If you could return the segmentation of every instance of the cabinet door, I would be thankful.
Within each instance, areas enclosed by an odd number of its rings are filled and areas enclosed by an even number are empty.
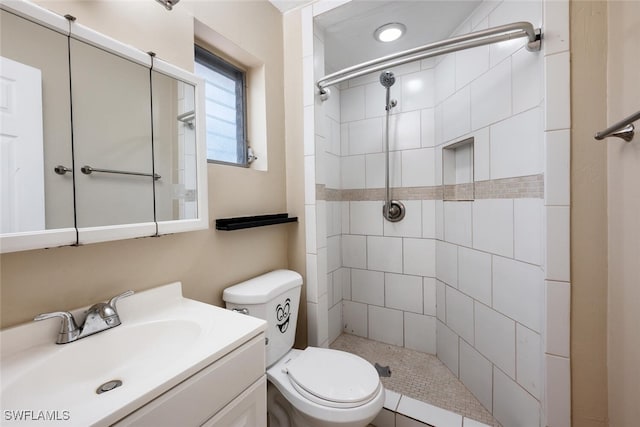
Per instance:
[[[71,38],[70,43],[71,83],[76,193],[76,215],[78,229],[129,224],[154,223],[152,139],[149,68],[84,42]],[[155,234],[154,226],[149,234]]]
[[[71,110],[69,95],[69,74],[67,33],[69,25],[64,18],[51,15],[40,15],[45,21],[24,19],[20,14],[27,15],[33,6],[19,3],[4,6],[19,6],[21,11],[0,10],[0,232],[0,252],[7,252],[75,243],[72,173],[55,173],[57,165],[70,169],[72,165]]]
[[[205,423],[202,427],[265,427],[267,423],[266,387],[267,381],[265,375],[260,380],[256,381],[253,385],[230,403],[217,414]]]

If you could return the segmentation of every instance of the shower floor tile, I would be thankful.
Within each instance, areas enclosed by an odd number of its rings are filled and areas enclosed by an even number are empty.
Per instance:
[[[448,410],[489,425],[498,426],[500,425],[473,395],[436,356],[404,348],[378,342],[348,334],[342,334],[331,344],[331,348],[348,352],[358,355],[371,363],[390,367],[391,377],[381,377],[382,382],[386,389],[394,391],[401,394]]]

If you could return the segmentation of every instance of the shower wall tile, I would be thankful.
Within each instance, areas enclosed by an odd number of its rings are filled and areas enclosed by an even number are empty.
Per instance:
[[[421,111],[411,111],[409,112],[395,114],[390,117],[389,132],[389,142],[390,150],[394,151],[399,150],[407,150],[421,147]]]
[[[364,86],[365,90],[365,117],[369,118],[378,117],[384,117],[386,113],[385,107],[386,95],[386,88],[382,86],[377,78],[375,81]],[[392,99],[397,99],[400,94],[400,91],[396,90],[397,86],[392,89]],[[379,73],[371,73],[375,76],[379,76]]]
[[[436,200],[421,200],[422,206],[422,238],[436,238],[436,223],[435,219],[436,205]]]
[[[543,80],[539,78],[543,72],[543,53],[532,53],[522,46],[512,57],[512,73],[513,95],[513,113],[516,114],[540,105],[543,99]]]
[[[447,242],[453,243],[458,245],[470,247],[472,243],[472,202],[450,202],[444,201],[444,237]]]
[[[351,288],[351,268],[342,268],[340,271],[342,275],[342,294],[343,300],[351,300],[352,295]]]
[[[340,119],[341,123],[349,122],[365,119],[365,90],[363,86],[355,87],[341,90],[341,96]]]
[[[458,278],[457,274],[458,266],[458,258],[457,247],[458,246],[437,240],[436,243],[436,277],[440,280],[449,285],[454,287],[458,287]]]
[[[345,300],[343,303],[343,314],[344,332],[366,338],[368,335],[368,324],[367,305],[360,303]]]
[[[331,282],[333,287],[333,299],[329,301],[329,305],[333,306],[341,302],[343,298],[344,280],[343,268],[340,268],[331,273],[331,278],[332,278]]]
[[[458,351],[459,349],[458,336],[443,323],[437,320],[436,333],[436,342],[437,356],[457,377],[459,373],[459,355]]]
[[[378,341],[399,346],[404,346],[404,335],[403,312],[398,310],[394,310],[372,305],[368,305],[368,320],[369,338]]]
[[[424,173],[429,170],[433,171],[435,166],[435,150],[432,148],[405,150],[401,152],[402,160],[402,187],[410,187],[431,186],[435,185],[435,175],[431,173]]]
[[[351,267],[355,268],[366,269],[367,262],[366,253],[367,253],[366,246],[367,248],[366,236],[350,235],[342,235],[342,249],[343,265],[346,267]]]
[[[329,173],[325,172],[326,176],[325,177],[326,187],[332,189],[341,189],[341,157],[336,155],[330,154],[325,155],[325,171],[332,171]]]
[[[336,304],[329,309],[328,317],[329,327],[328,334],[329,332],[329,343],[333,342],[342,332],[342,304]]]
[[[501,314],[481,304],[476,302],[474,307],[475,315],[475,348],[503,371],[507,373],[510,377],[515,378],[516,374],[515,369],[515,322]]]
[[[341,238],[338,234],[338,236],[332,236],[327,239],[327,266],[328,272],[333,272],[337,270],[342,266],[341,247]]]
[[[316,223],[317,245],[318,248],[325,247],[327,246],[327,222],[326,201],[322,200],[316,200]]]
[[[460,373],[459,378],[465,385],[478,399],[485,408],[492,408],[493,368],[491,362],[484,357],[465,341],[461,339],[460,344]]]
[[[446,289],[447,285],[440,281],[436,279],[436,316],[439,321],[446,324]]]
[[[350,234],[373,235],[377,235],[381,236],[383,233],[383,222],[384,220],[381,214],[382,204],[380,201],[355,201],[350,203]]]
[[[305,106],[303,113],[303,124],[304,128],[303,132],[304,148],[304,156],[314,155],[315,151],[315,145],[314,132],[315,128],[314,123],[314,106]]]
[[[543,201],[540,199],[515,199],[514,203],[514,250],[515,258],[519,260],[538,265],[542,265],[542,247],[543,225]]]
[[[403,256],[401,260],[404,274],[432,277],[436,277],[436,267],[435,263],[436,253],[436,241],[432,239],[422,239],[404,238],[402,244],[401,248]]]
[[[402,105],[399,104],[401,111],[405,112],[427,108],[432,108],[435,104],[435,99],[433,91],[434,83],[434,74],[433,70],[425,70],[410,74],[403,75],[401,79],[401,93]]]
[[[432,316],[426,316],[409,312],[404,312],[404,346],[408,348],[432,354],[436,354],[436,319]]]
[[[435,136],[435,108],[429,108],[427,109],[422,109],[421,112],[421,147],[433,147],[436,145]]]
[[[461,293],[454,288],[448,286],[446,289],[446,296],[447,326],[466,341],[473,345],[474,341],[474,304],[473,299]]]
[[[328,122],[329,122],[330,131],[328,135],[328,142],[326,147],[326,151],[332,154],[339,156],[341,153],[341,127],[339,119],[329,118]],[[328,114],[329,108],[326,109]],[[339,116],[339,108],[337,113]],[[337,94],[340,93],[336,90]],[[330,99],[334,98],[332,96]]]
[[[314,155],[309,156],[305,156],[304,159],[305,190],[305,204],[315,204],[316,198],[316,194],[315,179],[316,181],[315,164],[316,160]]]
[[[502,425],[515,426],[520,425],[525,426],[538,426],[540,422],[540,409],[539,402],[499,369],[494,368],[494,385],[493,408],[493,415]]]
[[[431,316],[436,316],[436,312],[437,298],[436,292],[437,287],[435,278],[425,277],[423,279],[423,314]]]
[[[377,153],[375,154],[367,154],[365,159],[366,169],[366,175],[365,182],[366,188],[385,188],[385,179],[386,157],[384,153]],[[402,167],[401,158],[403,153],[397,150],[396,152],[390,152],[389,159],[389,177],[390,187],[401,187]]]
[[[350,234],[350,202],[345,201],[340,202],[341,222],[341,230],[342,234]]]
[[[548,205],[563,205],[568,206],[570,203],[570,130],[565,130],[545,132],[545,172],[544,176],[545,202]]]
[[[570,208],[567,206],[548,206],[545,208],[546,224],[546,279],[557,281],[570,281]]]
[[[373,119],[369,119],[357,121],[349,123],[349,154],[352,155],[383,152],[383,122],[381,118],[375,118]]]
[[[314,83],[314,72],[313,68],[314,64],[313,57],[311,56],[307,56],[302,59],[304,85],[303,92],[303,105],[305,106],[314,105],[314,94],[315,88]]]
[[[496,0],[485,0],[480,3],[472,13],[469,18],[473,31],[478,26],[486,20],[488,26],[488,16],[496,7],[503,2]]]
[[[342,189],[351,189],[364,188],[365,184],[365,157],[362,155],[358,156],[341,157],[341,171]]]
[[[318,302],[320,297],[327,294],[327,252],[326,247],[318,249],[317,259],[318,277],[317,281],[318,285]]]
[[[306,253],[306,298],[307,302],[318,303],[318,277],[317,258],[317,254],[312,254]]]
[[[352,301],[381,306],[385,306],[385,275],[381,272],[357,269],[352,269],[351,274],[351,297]]]
[[[305,207],[305,219],[306,251],[307,254],[313,254],[317,253],[317,246],[316,241],[317,236],[316,227],[316,212],[315,205],[311,204],[312,205],[307,204]]]
[[[542,25],[542,2],[504,2],[490,13],[489,18],[489,27],[507,24],[513,22],[526,21],[530,22],[537,28]],[[490,51],[491,59],[491,66],[493,66],[516,51],[526,44],[525,39],[516,39],[511,41],[499,43],[491,45]]]
[[[546,301],[545,338],[545,349],[546,353],[567,357],[569,357],[570,351],[570,284],[565,282],[558,282],[546,281],[545,286],[546,292],[545,297]]]
[[[404,311],[423,314],[423,284],[422,277],[398,274],[384,273],[384,304],[379,304],[387,307]]]
[[[474,138],[474,181],[484,181],[490,179],[490,142],[489,127],[485,127],[477,130],[471,134]]]
[[[435,200],[435,232],[437,240],[444,240],[444,204],[442,200]]]
[[[547,422],[549,426],[558,427],[571,427],[571,377],[570,362],[568,358],[546,355],[545,360],[545,364],[547,368],[546,375],[546,393]]]
[[[544,57],[544,63],[546,80],[545,93],[545,130],[552,130],[569,129],[571,124],[570,115],[570,56],[569,52],[564,52]]]
[[[471,108],[473,100],[472,96],[473,94],[469,86],[465,86],[464,88],[456,92],[442,103],[442,138],[443,142],[449,141],[472,131],[472,112]]]
[[[544,139],[541,109],[535,108],[491,126],[491,145],[490,150],[491,178],[496,179],[539,174],[543,171],[543,143]]]
[[[451,54],[438,58],[440,60],[438,64],[435,68],[435,80],[437,83],[435,86],[435,91],[436,103],[440,103],[450,96],[455,92],[456,86],[455,77],[456,79],[456,59],[455,54]]]
[[[541,331],[543,299],[543,273],[540,267],[506,258],[493,256],[493,308],[537,332]]]
[[[367,236],[367,268],[373,270],[388,272],[403,273],[403,238]]]
[[[569,50],[569,1],[547,1],[543,3],[544,25],[544,51],[545,55],[549,55],[560,52]]]
[[[516,363],[517,369],[516,376],[517,382],[537,399],[540,400],[542,394],[541,385],[541,363],[542,361],[540,356],[542,351],[541,344],[541,338],[539,334],[517,323],[516,334]]]
[[[459,262],[458,267],[458,289],[473,298],[491,307],[492,299],[492,268],[491,255],[487,253],[478,251],[472,249],[460,247],[458,251]]]
[[[512,257],[514,252],[513,231],[513,200],[503,199],[486,199],[475,201],[473,207],[473,248],[500,255]]]
[[[507,118],[511,113],[511,60],[507,59],[489,70],[489,71],[471,83],[471,129],[475,130]]]
[[[489,69],[489,46],[481,46],[476,48],[457,52],[455,54],[456,58],[455,77],[456,90],[458,90],[470,83]]]
[[[400,237],[413,237],[418,238],[422,237],[422,202],[419,200],[403,200],[402,202],[406,209],[405,216],[402,221],[396,222],[391,222],[383,219],[384,226],[383,227],[385,236]],[[382,219],[381,213],[384,202],[378,202],[376,214]]]

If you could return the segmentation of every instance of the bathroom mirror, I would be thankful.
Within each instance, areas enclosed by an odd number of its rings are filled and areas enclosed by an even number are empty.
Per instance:
[[[158,235],[208,228],[206,154],[204,148],[204,83],[194,75],[155,58],[151,55],[112,39],[31,3],[13,1],[0,3],[2,73],[14,73],[3,77],[1,86],[2,146],[0,161],[2,196],[0,252],[6,252]],[[28,99],[32,100],[28,117],[22,119],[23,127],[17,126],[15,106],[23,107]],[[29,75],[30,81],[21,83]]]
[[[69,96],[68,25],[65,19],[52,14],[43,14],[43,22],[37,23],[9,11],[0,10],[0,49],[2,78],[0,88],[1,145],[0,158],[1,204],[0,221],[0,248],[2,252],[31,249],[44,245],[62,245],[75,243],[72,166],[71,108]]]
[[[74,150],[76,197],[76,219],[78,229],[94,227],[139,223],[154,223],[153,190],[153,170],[149,68],[72,37],[70,41],[71,86],[72,92]]]

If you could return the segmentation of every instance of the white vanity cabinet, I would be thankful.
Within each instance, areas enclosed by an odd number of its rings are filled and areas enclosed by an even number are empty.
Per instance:
[[[266,386],[267,382],[265,372],[265,335],[261,333],[166,392],[113,425],[118,427],[131,426],[145,427],[150,426],[174,426],[187,427],[191,426],[224,427],[266,427]]]

